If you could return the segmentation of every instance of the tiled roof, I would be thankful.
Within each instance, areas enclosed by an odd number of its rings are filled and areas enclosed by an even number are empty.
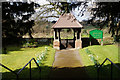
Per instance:
[[[77,20],[74,16],[74,15],[70,13],[66,13],[62,15],[61,15],[57,22],[51,27],[54,28],[82,28],[83,27]]]

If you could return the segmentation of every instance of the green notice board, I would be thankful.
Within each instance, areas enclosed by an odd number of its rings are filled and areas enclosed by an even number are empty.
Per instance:
[[[89,37],[91,42],[91,39],[101,39],[101,45],[103,45],[103,31],[99,30],[93,30],[89,32]],[[91,46],[91,43],[90,44]]]
[[[90,35],[90,39],[103,39],[103,31],[99,30],[93,30],[89,32]]]

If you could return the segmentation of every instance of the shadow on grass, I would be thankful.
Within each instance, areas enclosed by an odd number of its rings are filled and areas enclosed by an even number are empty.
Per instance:
[[[17,45],[13,44],[15,45],[10,45],[2,46],[2,54],[9,54],[10,51],[24,51],[22,50],[21,49],[21,45]]]
[[[112,80],[120,80],[120,70],[117,70],[119,69],[114,66],[112,68],[112,77],[111,74],[111,64],[107,64],[109,65],[104,65],[100,70],[100,79],[98,80],[111,80],[111,76],[112,78]],[[117,64],[120,68],[120,63],[116,63],[116,66]]]
[[[90,39],[88,38],[82,38],[82,46],[83,48],[86,47],[90,46]],[[91,41],[91,45],[100,45],[98,41],[96,39],[92,39]]]
[[[5,38],[1,41],[3,42],[2,45],[2,54],[8,54],[10,50],[11,51],[23,51],[21,49],[23,45],[22,43],[27,41],[30,40],[31,40],[31,38],[27,38],[13,39]],[[50,46],[52,44],[53,38],[34,38],[34,40],[38,43],[38,47],[47,46],[45,45]],[[36,46],[35,48],[37,48]]]
[[[50,75],[50,80],[89,80],[89,77],[86,72],[84,67],[79,67],[71,68],[66,67],[62,68],[53,68]]]
[[[21,51],[22,44],[20,43],[25,42],[30,40],[30,38],[21,38],[21,40],[20,38],[18,42],[17,40],[19,39],[15,39],[14,41],[14,38],[12,42],[11,38],[9,42],[9,39],[3,39],[2,53],[5,54],[9,53],[9,51]],[[47,46],[45,45],[49,46],[52,46],[53,42],[53,38],[34,38],[34,40],[38,43],[38,47]],[[67,40],[63,39],[61,43],[61,49],[72,48],[76,47],[75,46],[75,43],[73,39],[65,39]],[[82,44],[83,48],[86,47],[90,46],[90,43],[89,38],[82,38]],[[98,41],[94,39],[93,39],[91,43],[93,44],[91,45],[100,45]]]
[[[49,67],[43,66],[45,67],[41,67],[41,71],[42,69],[41,73],[40,70],[36,67],[31,69],[31,71],[32,77],[31,75],[32,79],[33,80],[37,80],[44,79],[42,80],[47,79],[48,79],[48,75],[50,72],[50,67]],[[22,72],[20,72],[19,76],[19,80],[30,80],[30,69],[29,68],[25,68],[25,70],[24,68]],[[5,72],[3,73],[2,74],[2,80],[17,80],[16,77],[16,75],[10,72]],[[13,72],[16,72],[17,73],[20,69],[18,69]]]
[[[71,68],[67,68],[69,67],[63,68],[54,68],[46,66],[41,66],[41,73],[40,73],[38,68],[36,67],[37,68],[32,68],[32,80],[97,80],[97,68],[94,67],[94,65],[90,66],[81,67]],[[111,72],[110,66],[111,66],[109,63],[108,65],[104,65],[100,70],[100,76],[99,80],[110,80],[111,76],[110,72]],[[20,74],[19,77],[20,79],[18,80],[29,80],[30,73],[29,72],[29,68],[25,68]],[[9,72],[6,72],[2,73],[2,80],[15,80],[16,78],[16,77],[13,73]],[[113,66],[112,76],[113,76],[112,80],[120,80],[120,75],[119,77],[120,71],[118,69]],[[14,71],[17,72],[21,69],[17,69],[17,70]],[[120,64],[116,64],[119,65],[120,68]]]

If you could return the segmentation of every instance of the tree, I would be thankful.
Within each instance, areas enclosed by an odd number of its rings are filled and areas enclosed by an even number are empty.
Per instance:
[[[99,21],[97,23],[100,27],[102,29],[104,25],[108,25],[106,26],[109,27],[109,33],[112,33],[112,37],[115,35],[117,38],[120,34],[119,32],[120,28],[120,9],[119,11],[120,6],[120,2],[98,2],[100,3],[95,3],[96,7],[91,9],[91,14],[92,12],[93,16],[91,20],[89,20],[91,24],[94,24],[94,22],[96,19],[96,18],[100,19],[96,21]]]
[[[32,27],[34,24],[34,20],[31,19],[32,14],[34,14],[35,10],[34,11],[34,7],[38,7],[39,5],[33,2],[32,3],[22,2],[24,3],[20,2],[3,2],[2,5],[2,37],[5,38],[19,38],[23,36],[24,34],[29,33],[29,34],[32,39],[31,31],[32,33]]]
[[[49,19],[47,18],[53,18],[51,17],[57,18],[61,15],[65,13],[68,13],[72,11],[72,9],[74,9],[81,6],[82,5],[85,7],[81,10],[80,14],[82,14],[82,17],[84,12],[83,9],[85,9],[87,5],[85,4],[88,2],[71,2],[73,3],[67,2],[50,2],[49,0],[49,4],[45,4],[39,7],[40,12],[39,10],[38,15],[36,19],[45,20]]]
[[[93,16],[92,18],[87,21],[89,23],[93,25],[96,25],[100,27],[101,30],[103,27],[103,26],[107,25],[108,28],[109,26],[109,33],[112,33],[112,38],[114,35],[119,36],[120,34],[119,32],[120,28],[120,9],[119,11],[120,5],[119,7],[120,3],[120,2],[96,2],[94,6],[96,6],[91,8],[92,9],[88,9],[89,11]],[[90,7],[87,4],[87,2],[71,2],[73,3],[65,2],[49,2],[49,4],[46,4],[42,6],[40,6],[40,12],[38,16],[41,16],[37,18],[44,19],[48,19],[50,17],[54,17],[58,18],[60,14],[61,15],[65,13],[67,13],[78,7],[83,6],[83,7],[79,12],[79,15],[77,16],[83,16],[85,11],[87,10],[85,9]],[[42,16],[45,14],[47,16]],[[77,9],[79,10],[79,8]],[[48,15],[49,14],[51,15]]]

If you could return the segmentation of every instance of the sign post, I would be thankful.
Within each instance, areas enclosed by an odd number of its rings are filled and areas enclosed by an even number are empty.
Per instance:
[[[99,30],[93,30],[89,32],[90,44],[91,46],[91,40],[94,39],[101,39],[101,45],[103,45],[103,31]]]

